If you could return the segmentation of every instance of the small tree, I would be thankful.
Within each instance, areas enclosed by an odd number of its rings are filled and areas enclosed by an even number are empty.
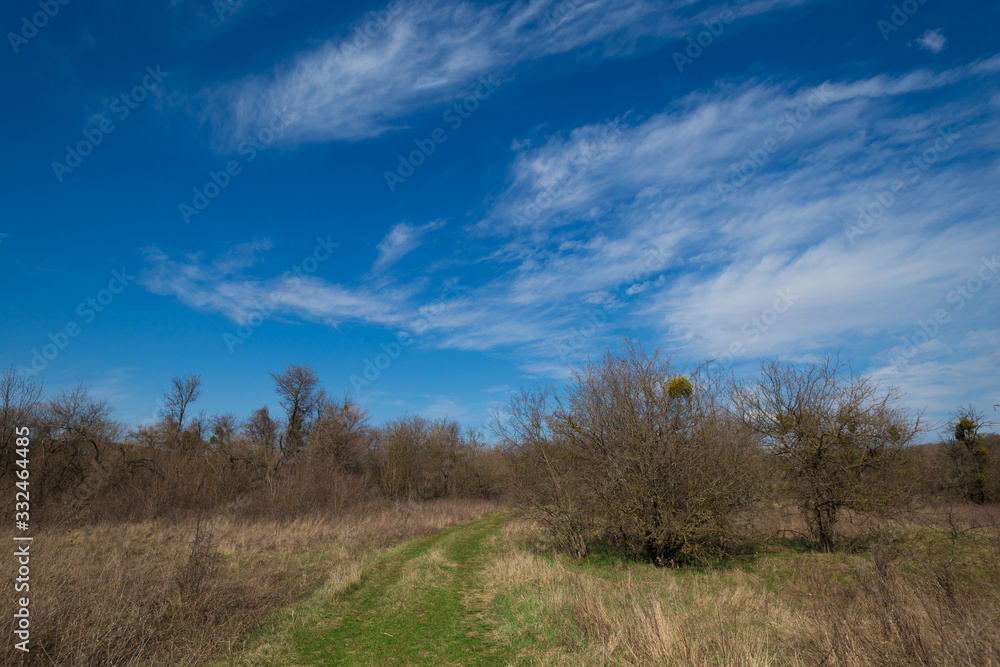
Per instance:
[[[519,392],[512,395],[504,409],[496,412],[490,428],[513,467],[513,476],[516,482],[512,491],[513,499],[532,513],[546,528],[560,549],[580,558],[585,557],[588,551],[587,535],[591,517],[578,491],[585,482],[577,477],[581,472],[574,462],[564,441],[556,439],[550,427],[557,392],[550,386],[536,386],[529,389],[522,387]]]
[[[837,543],[837,522],[844,509],[862,512],[885,512],[899,507],[908,493],[900,484],[901,449],[921,430],[919,417],[898,406],[900,395],[894,388],[884,392],[869,378],[850,374],[846,365],[827,356],[822,362],[799,366],[771,361],[762,362],[759,377],[744,383],[733,383],[732,402],[736,418],[760,437],[776,459],[786,493],[799,504],[814,539],[822,550],[833,550]]]
[[[455,494],[457,488],[455,473],[460,466],[463,446],[460,426],[456,422],[445,419],[431,421],[417,415],[409,415],[392,420],[373,434],[367,460],[368,475],[383,493],[390,497],[426,500]]]
[[[283,457],[295,457],[304,445],[309,420],[325,405],[325,393],[319,386],[319,380],[314,370],[308,366],[291,364],[281,373],[271,372],[271,377],[275,380],[276,391],[281,398],[280,404],[286,412],[288,422],[284,435],[279,440],[279,448]]]
[[[171,387],[164,395],[164,418],[172,432],[173,444],[179,449],[183,450],[191,448],[193,439],[189,436],[185,439],[185,419],[188,408],[200,395],[201,375],[190,374],[185,376],[173,376],[171,383]]]
[[[417,481],[423,462],[422,451],[428,435],[429,422],[420,416],[405,416],[390,421],[374,433],[367,459],[368,476],[384,495],[395,498],[413,498],[416,494]]]

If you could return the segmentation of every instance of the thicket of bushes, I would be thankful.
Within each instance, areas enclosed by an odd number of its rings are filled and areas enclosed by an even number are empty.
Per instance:
[[[199,376],[175,377],[165,395],[165,408],[157,424],[132,430],[112,419],[108,403],[92,398],[83,386],[43,400],[41,389],[10,370],[0,376],[0,486],[15,483],[15,426],[31,426],[31,489],[34,520],[75,523],[187,518],[203,510],[223,512],[234,518],[287,518],[305,513],[335,513],[374,499],[505,498],[526,508],[547,526],[556,546],[581,557],[596,544],[613,545],[641,559],[660,564],[694,562],[738,552],[754,537],[749,528],[757,511],[783,503],[800,511],[813,545],[831,551],[844,544],[840,529],[844,515],[893,516],[921,499],[941,497],[971,503],[1000,502],[1000,468],[990,458],[1000,445],[1000,436],[984,434],[985,418],[970,408],[957,411],[942,443],[908,447],[924,428],[919,415],[900,407],[900,398],[831,358],[806,366],[766,362],[752,378],[725,376],[707,366],[690,370],[676,368],[669,357],[625,340],[622,350],[580,367],[562,392],[538,387],[516,393],[493,423],[494,445],[452,421],[409,416],[372,426],[365,410],[349,397],[331,401],[311,368],[294,365],[272,375],[284,414],[277,416],[262,407],[248,416],[192,414],[202,389]]]
[[[986,420],[970,408],[955,414],[952,440],[930,447],[908,447],[927,428],[920,415],[901,406],[898,391],[883,388],[832,357],[804,366],[765,361],[754,377],[724,377],[700,367],[689,372],[672,367],[670,358],[625,340],[621,354],[606,353],[600,361],[579,368],[563,392],[537,387],[515,395],[493,425],[518,479],[516,499],[546,525],[557,547],[581,557],[595,544],[610,544],[655,563],[693,562],[735,553],[753,544],[750,518],[759,511],[781,505],[796,509],[805,521],[807,539],[817,548],[828,552],[844,546],[844,517],[890,518],[900,516],[922,499],[937,497],[979,503],[1000,501],[1000,487],[991,458],[1000,436],[980,434]]]
[[[273,376],[286,415],[277,420],[263,407],[241,421],[233,415],[190,416],[201,390],[198,376],[175,377],[165,397],[165,409],[156,424],[132,430],[112,419],[109,403],[91,397],[84,386],[43,400],[40,388],[9,370],[0,377],[0,483],[11,487],[16,479],[15,427],[31,427],[30,483],[34,521],[71,524],[152,519],[184,519],[204,511],[221,511],[235,518],[289,518],[306,513],[333,513],[382,497],[398,500],[426,500],[440,498],[496,498],[502,494],[508,479],[500,453],[484,446],[479,436],[448,420],[430,421],[418,416],[402,417],[381,427],[372,426],[365,410],[348,397],[330,402],[310,367],[292,366]]]

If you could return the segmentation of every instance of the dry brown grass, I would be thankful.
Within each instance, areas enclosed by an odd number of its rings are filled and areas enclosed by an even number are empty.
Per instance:
[[[469,500],[442,500],[416,504],[369,502],[340,515],[303,516],[289,521],[241,520],[222,510],[203,519],[202,531],[212,536],[210,550],[195,563],[205,571],[200,585],[179,585],[190,573],[195,521],[156,520],[36,533],[32,548],[31,573],[32,655],[25,661],[13,651],[4,651],[0,665],[37,664],[68,666],[113,665],[203,665],[209,658],[231,656],[243,648],[249,633],[276,610],[297,600],[329,579],[349,584],[366,554],[407,539],[426,535],[496,510],[496,504]],[[7,558],[3,580],[3,616],[12,619],[14,594],[11,558]],[[9,532],[0,537],[11,544]]]
[[[522,661],[533,664],[650,665],[706,666],[821,665],[855,667],[878,665],[1000,665],[1000,531],[990,525],[1000,518],[998,507],[926,508],[891,538],[886,537],[855,553],[818,554],[773,544],[753,559],[702,570],[663,570],[620,559],[579,564],[568,558],[537,550],[538,529],[523,522],[510,524],[496,547],[500,555],[487,570],[486,594],[499,621],[495,635],[501,640],[533,647],[523,651]]]

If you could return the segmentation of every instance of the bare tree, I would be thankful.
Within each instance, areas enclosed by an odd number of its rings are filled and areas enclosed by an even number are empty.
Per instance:
[[[837,545],[837,523],[843,510],[848,509],[866,513],[891,511],[901,506],[909,492],[901,483],[902,448],[922,430],[920,416],[898,406],[900,395],[896,389],[882,390],[871,378],[854,375],[845,364],[834,358],[827,357],[821,362],[800,366],[772,361],[762,362],[759,377],[731,385],[734,412],[739,421],[761,438],[774,456],[781,471],[784,490],[799,505],[819,548],[832,551]]]
[[[461,457],[456,475],[454,475],[452,495],[480,498],[496,498],[510,491],[511,474],[508,465],[509,459],[504,450],[490,446],[484,441],[482,432],[476,429],[468,429],[462,440]]]
[[[283,457],[294,457],[303,446],[309,420],[325,402],[325,393],[319,386],[319,380],[314,370],[308,366],[291,364],[281,373],[274,372],[270,374],[276,385],[276,391],[281,398],[280,404],[286,412],[288,423],[284,436],[279,439],[279,448]]]
[[[182,439],[183,447],[186,451],[195,452],[203,452],[208,444],[206,435],[210,432],[210,422],[203,411],[187,420],[187,426],[182,432]]]
[[[164,410],[164,416],[173,431],[173,438],[175,446],[179,449],[185,449],[183,436],[185,417],[189,406],[200,396],[201,376],[190,374],[185,376],[173,376],[170,390],[164,394],[165,405]]]
[[[15,457],[16,428],[35,426],[42,389],[41,385],[35,384],[23,376],[19,376],[12,365],[0,377],[0,477],[8,474],[13,470]]]
[[[394,498],[419,498],[418,488],[426,462],[424,452],[429,437],[430,423],[425,419],[417,415],[409,415],[392,420],[376,431],[372,439],[368,459],[368,474],[383,494]]]

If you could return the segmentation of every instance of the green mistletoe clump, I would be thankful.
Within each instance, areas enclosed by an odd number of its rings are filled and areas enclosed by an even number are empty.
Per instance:
[[[667,393],[669,397],[673,399],[681,397],[690,397],[693,393],[693,386],[687,377],[680,376],[672,379],[668,384]]]

